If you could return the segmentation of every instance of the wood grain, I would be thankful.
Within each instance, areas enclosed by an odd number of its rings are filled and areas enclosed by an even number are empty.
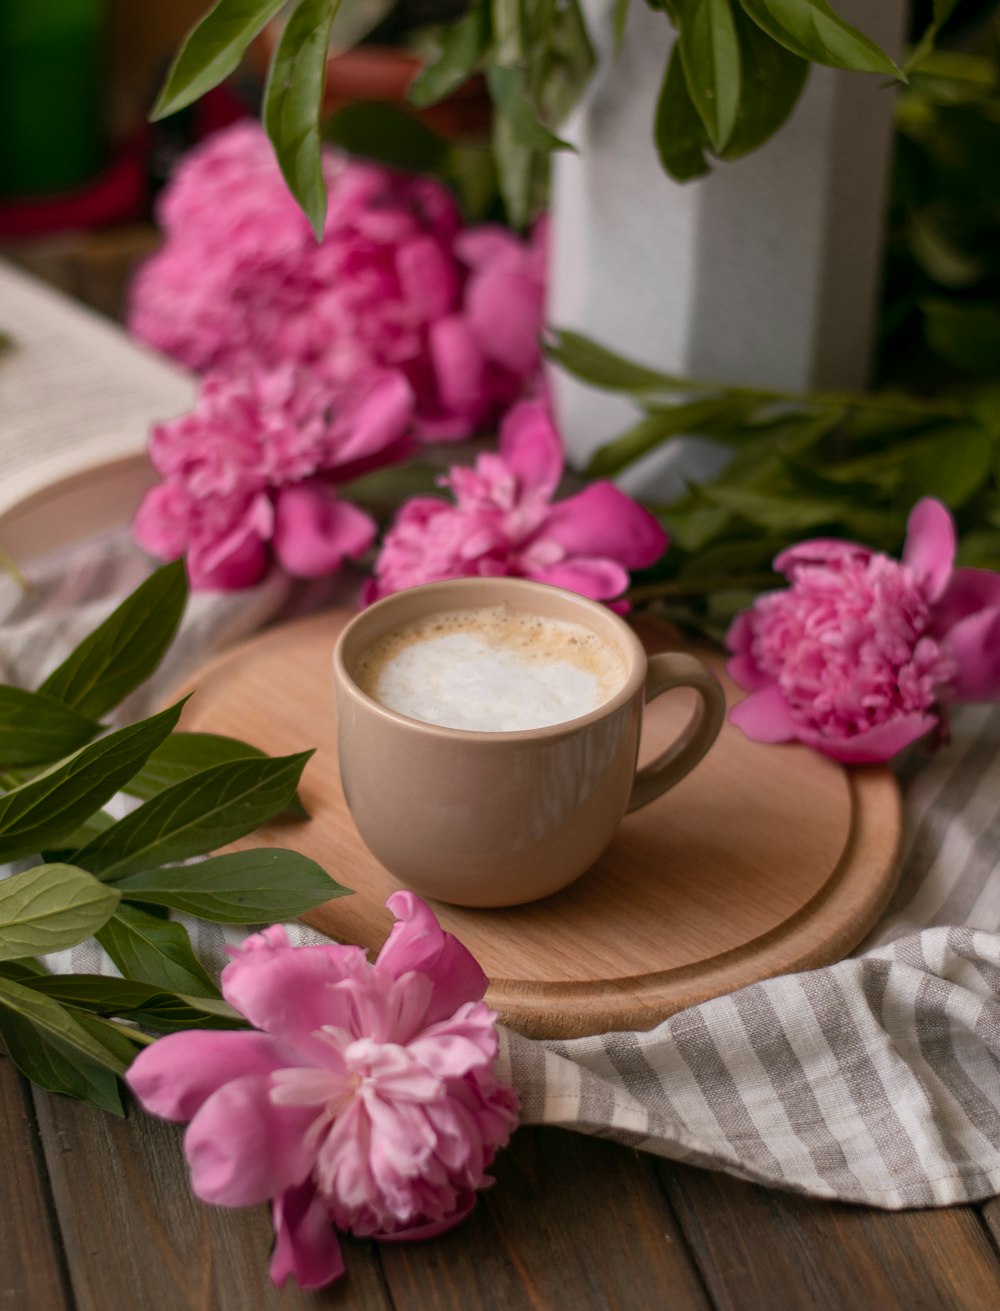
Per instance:
[[[669,1306],[670,1311],[709,1311],[709,1302],[674,1221],[659,1192],[649,1159],[613,1144],[556,1129],[520,1129],[495,1164],[496,1186],[481,1196],[475,1212],[460,1228],[430,1244],[381,1247],[387,1282],[398,1307],[423,1311],[640,1311]]]
[[[476,955],[492,982],[488,999],[509,1025],[532,1036],[570,1036],[616,1028],[648,1028],[677,1009],[770,975],[838,960],[860,940],[883,909],[894,884],[900,821],[896,783],[883,767],[848,772],[802,747],[762,747],[728,725],[705,761],[666,797],[629,817],[597,865],[567,890],[541,901],[500,911],[436,906],[441,919]],[[170,698],[195,689],[182,726],[239,736],[276,754],[318,747],[304,775],[303,796],[314,818],[306,824],[272,824],[236,846],[271,844],[292,847],[314,858],[356,894],[317,909],[305,918],[330,935],[377,949],[391,925],[384,899],[399,886],[365,849],[345,807],[337,764],[331,669],[332,645],[350,613],[341,609],[271,630],[218,657]],[[641,759],[655,754],[675,737],[690,713],[690,693],[661,696],[648,710]],[[648,622],[637,626],[649,650],[682,646],[669,628]],[[696,648],[717,667],[731,697],[739,696],[715,652]]]
[[[665,1189],[717,1311],[932,1311],[995,1311],[1000,1304],[1000,1259],[974,1207],[892,1213],[808,1199],[757,1187],[721,1174],[657,1162]]]
[[[71,1306],[62,1278],[64,1263],[51,1206],[48,1182],[30,1092],[8,1057],[0,1055],[0,1256],[0,1307],[18,1311],[63,1311]]]
[[[291,1283],[283,1290],[274,1289],[266,1275],[271,1245],[271,1226],[265,1207],[234,1211],[203,1205],[190,1193],[182,1151],[180,1127],[153,1119],[132,1107],[126,1120],[119,1120],[69,1099],[36,1092],[36,1105],[77,1307],[83,1311],[316,1311],[328,1307],[363,1307],[368,1311],[386,1311],[393,1306],[384,1288],[377,1252],[371,1244],[344,1244],[348,1279],[323,1294],[304,1293]]]

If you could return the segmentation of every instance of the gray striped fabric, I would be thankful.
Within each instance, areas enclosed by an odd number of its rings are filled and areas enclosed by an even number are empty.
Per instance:
[[[919,747],[904,764],[907,836],[902,881],[884,919],[854,956],[832,967],[760,983],[678,1014],[651,1031],[539,1044],[505,1031],[501,1059],[521,1094],[524,1122],[560,1125],[796,1192],[896,1209],[973,1201],[1000,1192],[1000,707],[969,707],[954,716],[952,746],[929,759]],[[66,560],[41,563],[32,595],[21,597],[10,582],[0,582],[0,678],[34,685],[142,574],[144,567],[125,542],[111,540]],[[136,715],[211,652],[274,617],[304,612],[329,598],[323,589],[293,589],[273,579],[251,593],[196,598],[168,664],[126,711]],[[190,925],[205,963],[217,969],[240,932],[211,925]],[[109,970],[92,943],[52,959],[54,969]],[[313,940],[309,930],[296,928],[298,941]]]

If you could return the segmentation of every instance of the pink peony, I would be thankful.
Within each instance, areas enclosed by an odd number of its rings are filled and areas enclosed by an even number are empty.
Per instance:
[[[367,514],[336,497],[335,485],[408,454],[413,398],[409,385],[400,373],[370,374],[365,387],[336,405],[330,387],[310,374],[287,365],[273,370],[250,369],[237,375],[211,375],[203,381],[194,412],[154,427],[150,447],[151,460],[165,481],[147,493],[134,522],[135,539],[158,558],[171,559],[186,553],[192,583],[197,587],[235,588],[250,585],[262,576],[273,553],[290,574],[310,577],[332,572],[347,558],[359,558],[374,541],[375,524]]]
[[[244,368],[249,362],[271,368],[290,363],[306,367],[335,389],[351,389],[387,368],[403,371],[415,395],[415,431],[425,440],[457,439],[492,421],[514,400],[539,388],[544,256],[542,227],[528,244],[500,228],[463,229],[452,195],[436,181],[323,154],[329,202],[323,240],[318,244],[283,182],[268,141],[257,123],[240,123],[212,136],[183,161],[165,192],[159,211],[166,244],[140,271],[132,287],[130,325],[135,335],[197,371]]]
[[[651,566],[667,547],[667,537],[655,517],[607,481],[593,482],[576,495],[554,503],[552,499],[565,466],[562,445],[546,409],[541,402],[523,402],[509,411],[500,428],[499,453],[480,455],[473,467],[454,466],[440,482],[454,493],[454,504],[435,498],[415,498],[404,505],[384,541],[366,597],[369,602],[414,585],[451,578],[481,576],[520,576],[563,587],[602,601],[619,596],[629,584],[629,570]]]
[[[956,540],[953,521],[942,503],[927,497],[913,507],[902,562],[863,546],[831,540],[806,541],[779,554],[774,564],[791,582],[788,590],[764,594],[732,623],[728,636],[730,674],[749,694],[731,713],[731,719],[751,738],[769,743],[796,739],[845,764],[885,761],[938,724],[937,707],[940,702],[990,700],[1000,696],[1000,575],[989,571],[953,568]]]
[[[331,944],[291,948],[280,925],[248,939],[222,974],[223,996],[255,1026],[254,1031],[192,1031],[165,1036],[138,1055],[126,1080],[146,1110],[170,1120],[191,1120],[184,1140],[194,1193],[207,1202],[236,1208],[271,1200],[276,1239],[270,1277],[280,1285],[292,1274],[303,1288],[318,1288],[344,1273],[335,1228],[364,1237],[404,1239],[433,1236],[455,1225],[473,1208],[475,1191],[491,1182],[485,1171],[516,1123],[517,1094],[495,1078],[496,1016],[481,1001],[488,981],[465,947],[441,929],[428,906],[412,893],[400,890],[386,903],[398,919],[373,966],[360,948]]]

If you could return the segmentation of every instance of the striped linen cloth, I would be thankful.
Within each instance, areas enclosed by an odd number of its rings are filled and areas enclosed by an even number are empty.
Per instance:
[[[541,1043],[504,1031],[500,1060],[522,1096],[523,1122],[568,1127],[778,1188],[892,1209],[970,1202],[1000,1192],[1000,707],[967,707],[953,717],[951,747],[930,758],[916,748],[902,766],[907,834],[901,883],[884,919],[853,956],[834,966],[763,982],[681,1012],[650,1031]],[[33,686],[149,569],[123,539],[110,539],[32,567],[33,591],[22,596],[9,580],[0,580],[0,679]],[[155,679],[122,709],[130,718],[142,714],[209,654],[271,620],[307,612],[330,599],[329,586],[294,586],[273,578],[250,593],[193,597],[181,635]],[[205,964],[217,970],[242,931],[186,921]],[[57,970],[114,972],[92,941],[50,960]],[[293,927],[297,942],[318,940],[310,929]]]

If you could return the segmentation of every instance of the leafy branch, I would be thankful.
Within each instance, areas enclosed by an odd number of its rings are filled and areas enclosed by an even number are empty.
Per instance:
[[[988,383],[938,397],[888,393],[803,393],[731,386],[675,377],[634,363],[572,332],[553,330],[546,347],[551,360],[584,383],[628,396],[641,415],[630,429],[596,451],[585,472],[588,477],[619,475],[645,458],[691,436],[709,439],[719,447],[721,472],[699,483],[688,482],[677,502],[656,508],[672,538],[662,563],[638,578],[629,598],[636,603],[661,602],[676,622],[720,638],[733,614],[771,581],[770,562],[780,550],[806,535],[854,538],[893,553],[901,546],[909,507],[923,495],[936,495],[953,510],[960,532],[960,558],[964,564],[1000,568],[1000,388]]]
[[[732,160],[755,150],[778,130],[796,106],[812,63],[905,81],[906,73],[866,35],[838,16],[825,0],[647,0],[664,19],[665,70],[652,130],[665,172],[682,182],[709,172],[709,159]],[[438,103],[474,74],[484,74],[494,106],[493,144],[508,215],[521,226],[542,203],[548,154],[572,147],[557,134],[587,87],[598,61],[579,0],[473,0],[461,20],[440,30],[437,52],[411,87],[411,103],[418,108]],[[272,60],[262,116],[290,189],[320,236],[326,205],[320,162],[320,121],[330,29],[341,0],[295,0]],[[281,0],[219,0],[187,36],[170,69],[152,115],[158,119],[184,108],[235,70],[251,41],[282,9]],[[924,60],[956,0],[935,0],[933,19],[908,68]],[[614,20],[619,45],[628,20],[628,0],[617,0]]]
[[[148,1035],[190,1027],[234,1027],[244,1023],[221,998],[194,951],[186,928],[165,916],[175,910],[220,923],[246,924],[288,919],[345,892],[317,864],[296,852],[267,848],[193,860],[245,836],[281,812],[305,815],[295,789],[310,752],[275,759],[236,739],[176,730],[183,702],[143,720],[111,731],[100,720],[155,671],[174,637],[187,601],[183,561],[163,567],[136,590],[48,676],[37,691],[0,685],[0,863],[41,855],[43,862],[0,881],[0,1040],[21,1072],[41,1086],[121,1114],[118,1079]],[[108,953],[124,977],[50,975],[36,957],[73,947],[93,936]],[[127,792],[143,803],[117,821],[103,807],[118,792]]]

